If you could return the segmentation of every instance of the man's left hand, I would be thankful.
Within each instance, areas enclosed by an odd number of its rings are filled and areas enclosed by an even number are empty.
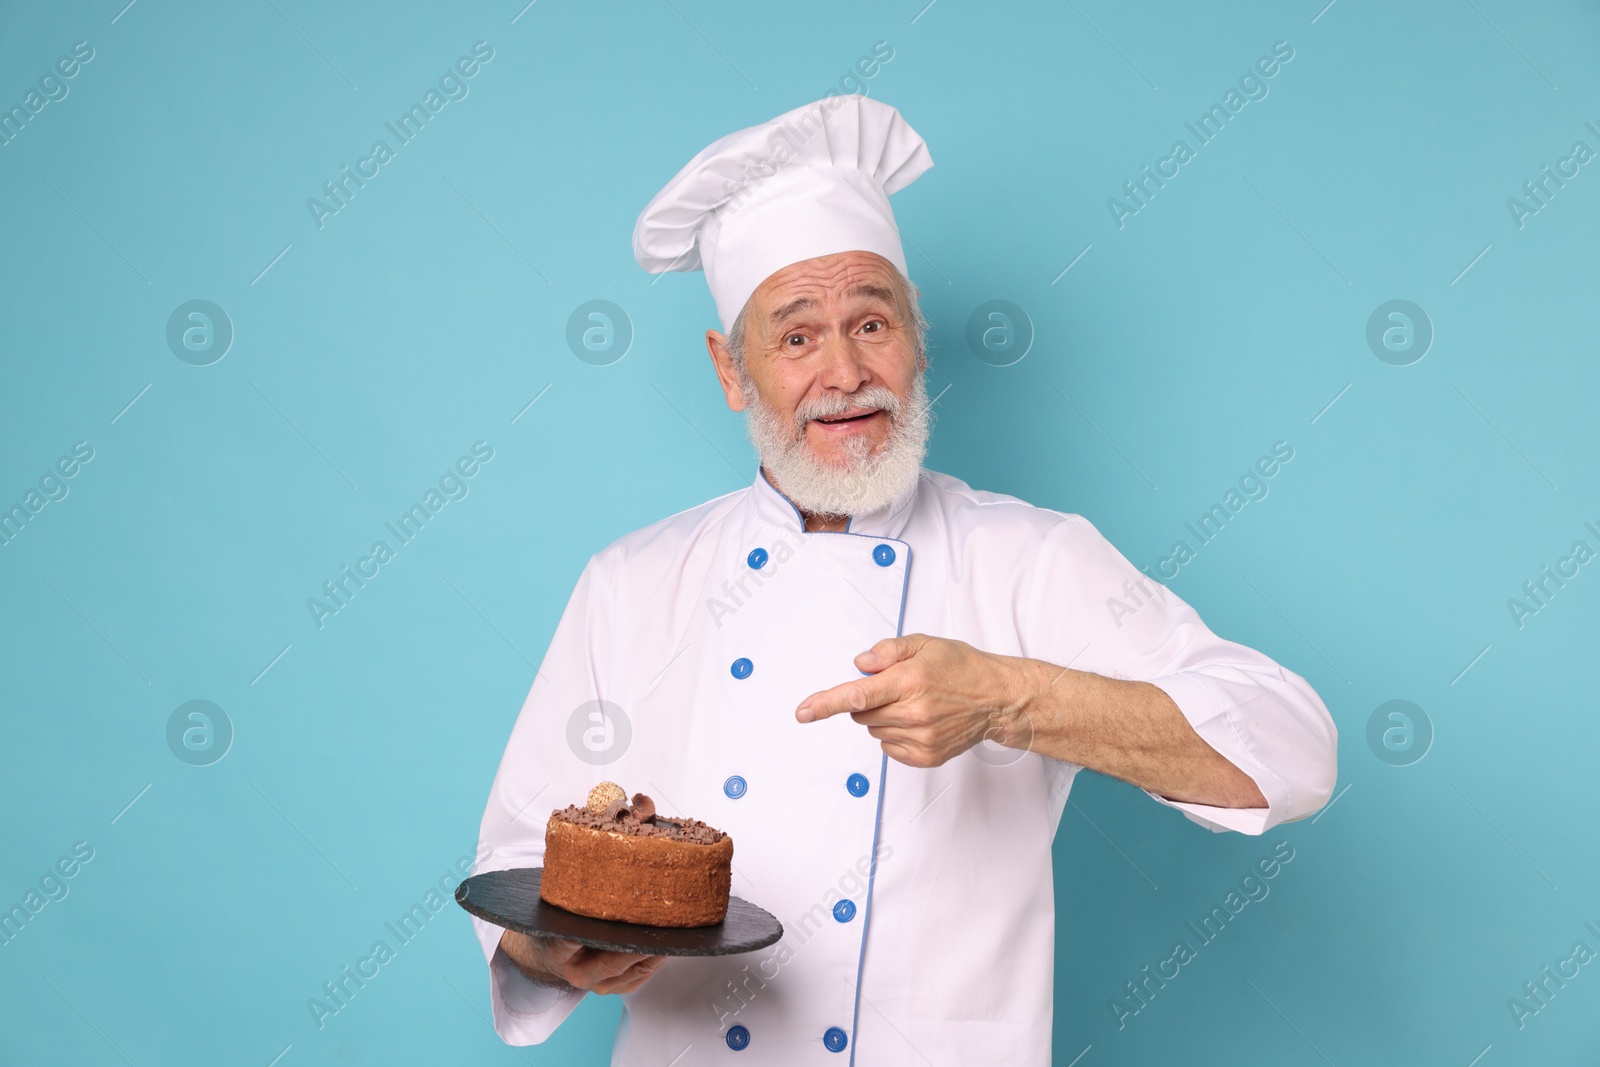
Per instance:
[[[856,667],[870,675],[814,694],[802,701],[796,713],[797,721],[808,722],[847,712],[880,742],[884,752],[901,763],[920,768],[937,767],[987,738],[1003,745],[1026,746],[1029,730],[1017,730],[1025,697],[1013,658],[985,653],[964,642],[918,634],[882,640],[855,658]]]

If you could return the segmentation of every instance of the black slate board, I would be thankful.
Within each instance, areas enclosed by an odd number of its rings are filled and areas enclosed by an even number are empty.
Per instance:
[[[584,917],[543,902],[538,895],[542,867],[485,872],[465,879],[456,889],[455,899],[468,912],[491,923],[532,936],[556,936],[596,949],[664,956],[722,956],[754,951],[779,941],[783,927],[772,914],[735,896],[730,897],[727,915],[722,923],[706,927],[680,928],[643,925]]]

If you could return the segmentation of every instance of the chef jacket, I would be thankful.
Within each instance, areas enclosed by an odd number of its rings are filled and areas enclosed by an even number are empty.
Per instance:
[[[733,837],[733,894],[772,912],[785,927],[781,941],[761,951],[724,957],[672,957],[639,989],[625,996],[611,1062],[617,1065],[986,1063],[1043,1066],[1050,1062],[1055,937],[1051,843],[1079,765],[986,741],[933,769],[892,762],[848,714],[802,725],[793,712],[805,695],[863,676],[852,659],[883,638],[918,632],[965,641],[979,649],[1158,685],[1205,741],[1256,782],[1268,806],[1240,810],[1149,796],[1210,830],[1257,834],[1320,809],[1334,789],[1336,726],[1308,682],[1261,653],[1214,635],[1187,603],[1144,576],[1081,516],[1042,508],[926,469],[888,506],[852,518],[845,532],[806,532],[800,512],[757,471],[753,484],[623,536],[587,561],[513,728],[483,816],[477,872],[540,866],[550,811],[585,801],[589,788],[604,779],[652,797],[662,814],[701,819]],[[493,1026],[508,1044],[542,1043],[585,995],[529,981],[497,947],[503,928],[473,918],[489,967]]]

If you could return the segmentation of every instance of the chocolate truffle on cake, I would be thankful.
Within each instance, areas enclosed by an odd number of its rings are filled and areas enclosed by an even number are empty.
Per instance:
[[[652,799],[635,793],[630,803],[618,784],[604,781],[591,790],[583,807],[572,805],[552,812],[547,824],[545,861],[539,883],[542,901],[584,916],[656,926],[694,927],[718,924],[726,917],[731,886],[732,841],[728,835],[696,819],[674,819],[657,813]]]
[[[589,812],[598,814],[605,811],[608,805],[613,801],[626,801],[626,792],[617,784],[610,781],[603,781],[591,789],[588,795],[586,807]]]

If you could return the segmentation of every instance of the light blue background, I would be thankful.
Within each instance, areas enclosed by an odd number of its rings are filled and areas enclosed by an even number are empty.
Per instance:
[[[14,904],[79,839],[96,855],[0,954],[0,1063],[607,1063],[618,1003],[592,997],[544,1047],[511,1050],[489,1028],[484,960],[453,903],[319,1031],[305,1005],[472,846],[493,770],[557,617],[587,555],[621,534],[750,481],[754,456],[714,384],[699,337],[715,316],[700,275],[646,276],[630,258],[632,220],[656,189],[709,140],[823,96],[879,40],[895,51],[865,88],[898,107],[929,143],[936,167],[894,201],[932,326],[931,393],[943,391],[929,467],[1089,519],[1135,563],[1149,566],[1277,440],[1295,459],[1170,584],[1220,633],[1270,653],[1316,685],[1341,728],[1339,798],[1322,816],[1256,837],[1209,834],[1120,782],[1082,775],[1058,834],[1057,1062],[1345,1064],[1591,1064],[1600,1052],[1600,965],[1589,965],[1519,1031],[1505,1002],[1597,925],[1595,627],[1600,567],[1589,565],[1519,630],[1505,602],[1600,520],[1594,409],[1600,164],[1590,164],[1519,230],[1505,202],[1600,122],[1593,5],[1477,0],[1214,5],[827,3],[797,8],[699,0],[365,5],[97,3],[9,5],[0,14],[0,105],[9,108],[79,39],[96,55],[1,153],[0,503],[9,508],[79,439],[96,455],[0,554],[3,845],[0,905]],[[304,603],[480,439],[495,459],[321,631]],[[1119,231],[1105,204],[1280,39],[1295,56],[1160,195]],[[1296,859],[1122,1031],[1108,1003],[1280,840]],[[480,39],[495,58],[320,231],[305,204]],[[1025,307],[1037,336],[1021,363],[994,368],[966,349],[967,316],[996,297]],[[237,335],[220,363],[188,366],[165,346],[168,314],[197,297],[224,307]],[[223,761],[189,767],[167,750],[167,716],[191,698],[217,702],[237,732]],[[1391,367],[1365,345],[1367,316],[1396,297],[1422,305],[1437,333],[1420,363]],[[565,346],[567,316],[593,298],[625,307],[636,337],[619,363],[593,367]],[[1425,708],[1437,737],[1420,763],[1391,767],[1367,748],[1368,715],[1402,697]]]

